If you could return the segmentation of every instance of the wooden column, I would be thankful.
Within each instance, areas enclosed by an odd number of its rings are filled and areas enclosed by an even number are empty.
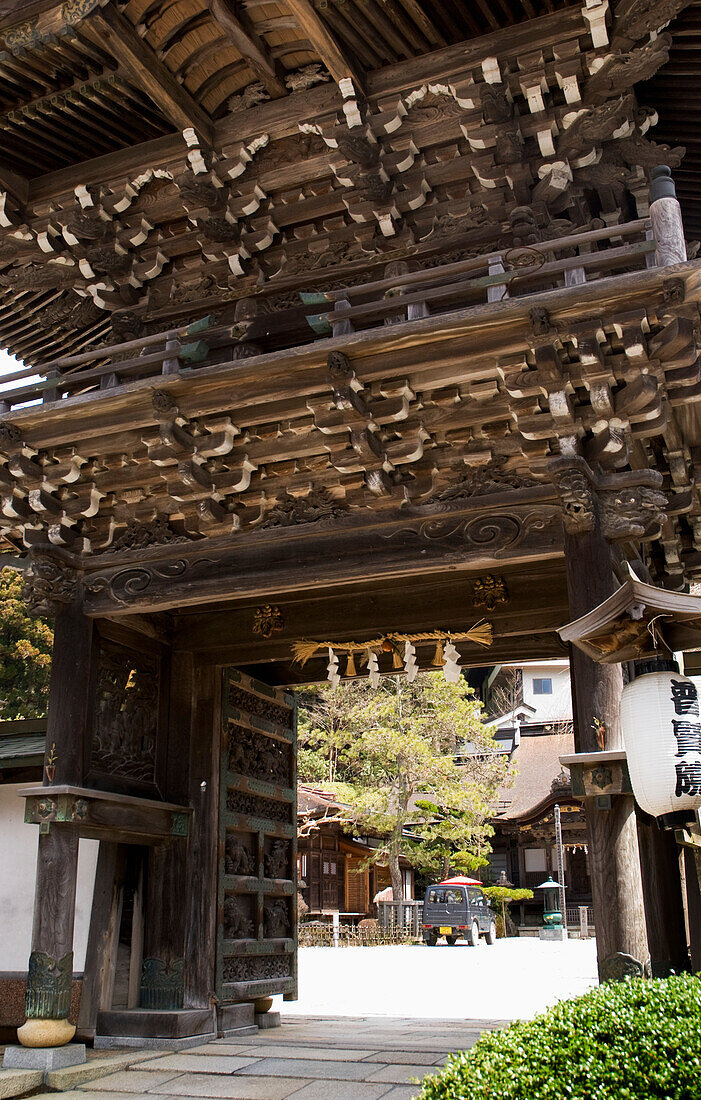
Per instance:
[[[634,799],[631,795],[611,795],[610,809],[598,808],[596,797],[585,798],[599,975],[601,980],[614,975],[623,962],[621,955],[631,956],[643,966],[648,962],[648,951]],[[622,747],[620,723],[621,671],[619,666],[596,664],[578,649],[573,648],[570,655],[576,752],[594,753],[601,747],[596,738],[595,719],[605,727],[605,748],[614,749]],[[574,619],[591,610],[610,595],[616,586],[612,570],[609,546],[601,531],[599,518],[594,507],[588,519],[589,529],[565,533],[565,553],[570,615]]]
[[[183,1008],[184,988],[186,924],[188,919],[187,876],[188,844],[174,838],[170,842],[150,848],[148,858],[144,934],[143,964],[139,999],[140,1007],[166,1010]],[[165,786],[165,799],[178,804],[189,804],[189,757],[194,725],[195,705],[194,663],[190,652],[172,654],[170,666],[170,695]]]
[[[687,256],[681,209],[669,167],[665,165],[657,165],[651,169],[650,216],[653,234],[656,244],[655,261],[658,266],[668,266],[686,262]]]
[[[662,827],[657,820],[646,814],[637,807],[637,820],[647,931],[653,977],[665,977],[673,972],[678,973],[688,969],[689,963],[682,891],[679,869],[678,847],[673,829]]]
[[[73,962],[73,938],[78,850],[78,837],[71,828],[48,821],[40,826],[32,938],[26,999],[27,1024],[19,1037],[23,1042],[36,1039],[34,1021],[47,1020],[66,1021],[69,1015]],[[47,787],[47,816],[50,820],[51,783],[81,785],[83,777],[83,748],[90,696],[93,625],[82,613],[79,601],[63,606],[56,616],[48,712],[44,782]],[[66,1028],[62,1038],[52,1032],[46,1046],[64,1042],[73,1036]]]
[[[189,803],[194,809],[187,849],[186,886],[182,904],[187,914],[185,985],[184,1003],[186,1008],[203,1008],[212,1006],[215,992],[216,939],[217,935],[218,831],[222,728],[221,709],[221,670],[212,664],[194,668],[194,697],[189,776]]]

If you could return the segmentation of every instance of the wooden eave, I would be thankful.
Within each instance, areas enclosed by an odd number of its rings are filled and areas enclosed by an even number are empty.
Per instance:
[[[594,660],[603,663],[616,663],[658,655],[660,643],[666,646],[666,653],[681,650],[698,650],[701,646],[701,597],[666,590],[643,582],[632,574],[610,597],[587,614],[557,630],[563,641],[574,644]]]
[[[317,569],[329,554],[338,561],[338,577],[363,577],[363,560],[354,557],[361,543],[372,554],[376,576],[396,576],[401,567],[390,540],[407,528],[472,513],[539,515],[540,530],[515,553],[514,560],[541,560],[561,554],[561,533],[555,489],[546,471],[553,444],[546,440],[558,427],[534,399],[519,412],[508,393],[533,346],[531,296],[310,343],[302,347],[186,369],[15,410],[8,420],[27,456],[36,454],[70,479],[58,498],[47,488],[27,497],[22,479],[36,480],[38,467],[10,458],[7,471],[16,470],[18,485],[4,505],[6,517],[30,507],[39,510],[27,518],[24,538],[35,542],[45,523],[70,554],[74,543],[78,561],[112,580],[131,558],[115,554],[110,542],[126,523],[130,500],[144,500],[142,515],[165,514],[186,525],[175,552],[184,560],[202,555],[198,535],[233,568],[249,560],[244,583],[251,595],[262,582],[265,568],[282,553],[298,560],[304,546],[309,569]],[[653,268],[553,292],[548,298],[553,339],[565,343],[571,322],[582,342],[589,326],[614,330],[624,302],[626,311],[644,308],[650,321],[678,338],[665,301],[668,272]],[[339,356],[372,403],[374,451],[357,452],[348,447],[357,423],[334,411],[328,356]],[[224,449],[226,466],[214,464],[215,477],[236,484],[241,463],[252,464],[252,477],[236,491],[225,490],[233,511],[221,506],[205,481],[178,488],[189,461],[189,439],[207,452],[210,434],[225,425],[235,425]],[[333,524],[268,527],[287,491],[303,501],[310,490],[326,494],[324,507],[338,513]],[[525,482],[515,493],[507,479],[502,490],[460,500],[460,485],[472,465],[484,468],[487,480],[493,455]],[[382,466],[378,445],[398,462],[406,488],[375,497],[366,487],[367,471]],[[187,431],[171,457],[159,458],[157,408],[163,404]],[[685,285],[684,311],[698,309],[700,263],[693,261],[674,270]],[[201,585],[182,601],[217,600],[216,568],[208,587]],[[430,573],[437,558],[419,548],[412,570]],[[77,528],[70,514],[74,498],[89,514]],[[112,606],[105,595],[88,599],[92,614]],[[166,557],[172,546],[140,553],[146,561]],[[171,606],[176,583],[166,586],[159,607]],[[445,445],[444,434],[451,431],[451,417],[458,431],[456,447]],[[476,452],[470,452],[471,425],[483,436]],[[302,589],[308,581],[303,571],[284,583]],[[78,481],[70,472],[75,454],[82,456]],[[406,392],[404,412],[392,395]],[[585,401],[573,418],[590,416]],[[652,462],[641,444],[638,461]],[[453,393],[441,412],[441,393]],[[697,507],[687,490],[686,510]],[[577,386],[585,392],[586,370]],[[56,518],[67,507],[65,522]],[[664,335],[655,338],[664,350]]]

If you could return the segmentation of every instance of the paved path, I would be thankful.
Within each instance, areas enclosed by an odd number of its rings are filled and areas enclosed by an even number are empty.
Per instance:
[[[285,1015],[368,1015],[466,1019],[495,1018],[508,1020],[531,1018],[561,999],[579,995],[597,984],[595,941],[542,942],[536,938],[501,939],[491,947],[482,942],[478,947],[439,945],[432,949],[423,945],[378,947],[301,948],[299,954],[299,1001],[278,1006]]]
[[[412,1082],[440,1068],[449,1052],[470,1047],[485,1029],[500,1026],[501,1021],[416,1020],[330,1017],[322,1019],[300,1017],[284,1021],[282,1027],[235,1040],[223,1039],[177,1054],[145,1056],[137,1064],[58,1094],[64,1100],[155,1100],[162,1098],[214,1098],[218,1100],[384,1100],[413,1100],[420,1088]],[[56,1100],[56,1092],[42,1094],[33,1100]]]

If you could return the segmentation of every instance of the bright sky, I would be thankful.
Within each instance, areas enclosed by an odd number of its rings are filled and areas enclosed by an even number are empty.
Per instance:
[[[1,375],[11,370],[16,369],[21,365],[18,360],[17,360],[7,352],[3,350],[0,350],[0,375]]]

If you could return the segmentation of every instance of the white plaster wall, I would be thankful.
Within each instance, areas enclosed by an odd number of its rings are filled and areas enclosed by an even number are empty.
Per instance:
[[[24,823],[24,799],[18,797],[18,791],[27,787],[27,783],[15,785],[0,785],[0,971],[26,971],[30,950],[38,838],[38,826]],[[79,846],[74,943],[74,971],[83,972],[92,902],[93,889],[99,842],[94,840],[80,840]]]
[[[535,710],[535,715],[529,717],[529,722],[568,721],[572,719],[572,702],[571,698],[569,665],[558,662],[543,662],[538,664],[530,662],[522,666],[523,684],[523,701]],[[533,690],[533,678],[551,678],[553,691],[551,695],[534,695]]]

